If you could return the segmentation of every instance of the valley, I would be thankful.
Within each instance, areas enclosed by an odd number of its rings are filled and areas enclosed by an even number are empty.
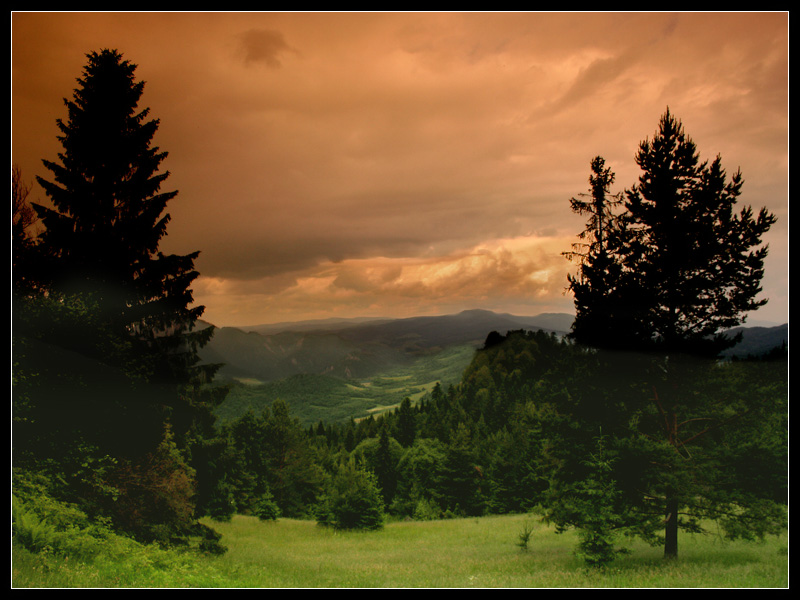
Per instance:
[[[450,347],[427,356],[419,357],[402,366],[387,366],[387,370],[359,379],[346,379],[324,374],[300,373],[281,379],[269,381],[241,378],[227,379],[230,390],[225,400],[216,412],[220,424],[233,421],[249,410],[259,413],[278,398],[286,402],[293,417],[297,417],[302,424],[309,425],[322,421],[328,423],[345,421],[352,417],[358,419],[395,409],[406,396],[415,402],[439,383],[444,387],[458,383],[464,370],[472,359],[476,346],[465,344]]]
[[[521,317],[481,310],[470,310],[453,315],[399,319],[363,320],[270,325],[239,328],[219,327],[211,341],[199,354],[204,362],[223,364],[215,380],[230,386],[230,393],[215,413],[222,423],[236,419],[249,410],[259,413],[278,398],[286,402],[292,414],[305,425],[362,418],[396,408],[406,396],[415,402],[438,383],[444,387],[458,383],[464,371],[490,331],[505,332],[516,329],[542,329],[561,334],[568,332],[573,316],[566,314],[545,314],[534,317]]]
[[[283,400],[303,425],[340,422],[353,418],[357,420],[396,408],[406,396],[415,403],[438,383],[444,388],[458,384],[476,349],[482,346],[490,332],[506,333],[512,330],[543,330],[563,335],[569,331],[574,316],[563,313],[548,313],[527,317],[481,310],[470,310],[452,315],[398,319],[372,319],[334,320],[218,328],[210,343],[199,352],[203,362],[222,364],[215,382],[228,385],[231,391],[215,412],[221,424],[235,420],[249,410],[259,413],[277,399]],[[743,340],[734,348],[725,353],[726,357],[763,353],[788,340],[788,325],[775,327],[741,327],[730,332],[744,331]]]

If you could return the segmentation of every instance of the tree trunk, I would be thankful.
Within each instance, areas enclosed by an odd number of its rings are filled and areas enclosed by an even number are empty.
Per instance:
[[[673,489],[668,488],[666,495],[665,520],[665,536],[664,557],[667,559],[676,558],[678,550],[678,500]],[[665,416],[665,427],[667,439],[670,445],[677,449],[678,429],[677,418],[677,414],[674,410],[670,410]]]
[[[677,558],[678,550],[678,500],[670,497],[667,499],[665,519],[665,535],[664,558],[670,559]]]

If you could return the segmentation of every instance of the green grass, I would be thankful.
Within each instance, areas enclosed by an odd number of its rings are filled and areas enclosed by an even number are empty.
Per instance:
[[[763,542],[725,542],[715,535],[682,535],[679,559],[664,561],[661,549],[638,543],[630,544],[631,554],[621,556],[606,572],[587,571],[573,553],[576,539],[572,533],[559,535],[530,517],[517,515],[424,522],[395,522],[376,532],[338,532],[318,527],[314,522],[285,519],[266,523],[252,517],[237,516],[229,523],[213,523],[229,551],[220,557],[203,557],[144,548],[111,552],[86,563],[52,556],[44,558],[15,549],[13,564],[13,587],[169,587],[286,588],[607,588],[788,588],[788,536],[772,537]],[[526,523],[534,525],[527,552],[516,544]]]
[[[527,518],[522,515],[426,522],[399,522],[390,524],[378,532],[335,532],[318,528],[314,523],[288,520],[262,524],[251,518],[237,517],[230,523],[218,527],[230,552],[218,560],[250,587],[473,587],[496,588],[531,587],[788,587],[788,555],[786,538],[772,539],[762,543],[726,543],[715,536],[682,536],[681,557],[675,561],[664,561],[661,549],[635,543],[631,555],[623,556],[605,573],[588,573],[573,553],[576,538],[571,534],[556,535],[551,528],[536,524],[527,551],[523,551],[515,544]]]

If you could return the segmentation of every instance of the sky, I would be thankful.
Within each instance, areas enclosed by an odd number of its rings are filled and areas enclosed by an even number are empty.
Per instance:
[[[116,48],[137,67],[136,78],[146,82],[140,105],[161,122],[153,143],[169,154],[161,168],[171,173],[161,191],[179,190],[167,208],[171,218],[161,251],[182,254],[198,251],[194,301],[206,307],[203,319],[221,327],[338,317],[403,317],[446,314],[478,308],[523,315],[575,311],[566,276],[577,268],[564,257],[586,222],[570,210],[569,199],[589,191],[590,160],[600,154],[616,175],[613,193],[632,187],[641,173],[633,161],[640,142],[653,136],[666,109],[680,120],[705,161],[720,156],[729,175],[740,169],[745,181],[740,206],[765,207],[779,218],[763,241],[770,245],[762,296],[770,302],[748,318],[748,324],[788,322],[788,13],[459,13],[202,13],[12,13],[12,163],[20,168],[34,201],[47,201],[34,177],[52,178],[41,160],[58,160],[57,119],[67,117],[63,99],[71,97],[90,52]]]

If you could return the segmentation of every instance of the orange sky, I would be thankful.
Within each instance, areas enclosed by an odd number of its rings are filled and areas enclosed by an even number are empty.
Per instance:
[[[38,175],[50,178],[40,160],[57,160],[56,119],[66,117],[62,99],[71,95],[89,52],[113,47],[138,66],[137,77],[147,82],[141,104],[162,123],[153,143],[170,154],[163,167],[171,172],[165,190],[180,190],[167,209],[173,218],[161,249],[184,254],[200,249],[194,299],[207,307],[204,318],[218,325],[245,325],[310,318],[431,315],[480,308],[530,315],[574,310],[564,289],[573,266],[562,257],[584,224],[569,208],[569,198],[587,191],[590,159],[601,154],[617,175],[618,191],[635,183],[639,173],[632,159],[641,140],[652,137],[667,106],[683,123],[705,160],[720,155],[728,173],[741,168],[745,181],[741,204],[770,208],[780,219],[765,239],[770,245],[763,295],[771,301],[750,320],[788,321],[788,13],[170,13],[12,13],[12,159],[29,183]],[[45,200],[41,188],[34,185],[33,199]]]

